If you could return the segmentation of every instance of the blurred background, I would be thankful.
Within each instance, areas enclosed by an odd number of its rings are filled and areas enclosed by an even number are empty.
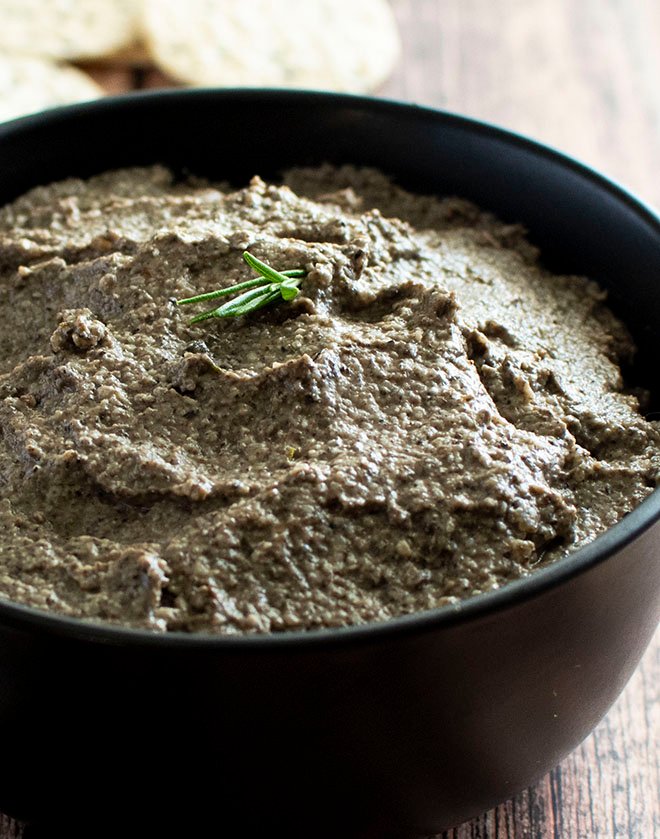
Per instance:
[[[0,0],[0,120],[49,105],[137,89],[182,85],[297,86],[373,93],[459,111],[533,136],[602,169],[651,202],[660,203],[660,0],[388,0],[61,0]],[[46,67],[19,65],[26,55],[49,59]]]
[[[0,122],[53,105],[135,90],[187,85],[312,87],[380,95],[456,111],[527,134],[580,159],[609,175],[650,203],[660,206],[660,0],[269,0],[0,0]],[[539,784],[476,820],[445,834],[452,839],[589,839],[652,839],[660,836],[660,772],[658,746],[660,727],[660,643],[655,641],[618,703],[589,739]],[[21,837],[22,826],[0,815],[0,839]]]

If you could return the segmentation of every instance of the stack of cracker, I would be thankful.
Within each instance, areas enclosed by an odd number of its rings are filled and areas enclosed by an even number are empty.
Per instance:
[[[64,62],[94,58],[110,54],[135,38],[139,18],[134,0],[0,0],[0,121],[51,106],[95,98],[104,92],[86,73]]]
[[[357,92],[373,91],[389,76],[401,49],[396,23],[386,0],[184,0],[0,0],[0,121],[56,105],[104,96],[107,89],[123,89],[112,84],[101,86],[113,67],[155,69],[165,74],[166,84],[237,87],[295,87]]]

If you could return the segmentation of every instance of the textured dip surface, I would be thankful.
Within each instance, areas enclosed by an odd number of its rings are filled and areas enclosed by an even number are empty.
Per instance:
[[[627,332],[604,305],[604,293],[588,279],[545,272],[519,226],[503,224],[463,200],[412,196],[374,171],[327,167],[289,172],[281,186],[257,179],[240,190],[196,180],[177,184],[163,168],[124,170],[37,188],[0,210],[0,528],[0,597],[60,613],[156,630],[252,633],[357,624],[431,608],[501,586],[573,551],[619,520],[653,490],[660,467],[659,427],[643,418],[638,395],[625,389],[619,367],[634,351]],[[173,301],[253,277],[240,255],[246,249],[279,270],[305,267],[307,274],[297,299],[243,318],[187,325],[192,312]]]

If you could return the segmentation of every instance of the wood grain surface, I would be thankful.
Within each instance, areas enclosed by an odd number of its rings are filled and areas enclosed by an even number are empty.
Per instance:
[[[403,58],[381,94],[456,111],[523,132],[579,158],[617,180],[651,204],[660,205],[660,0],[392,0],[404,39]],[[442,835],[442,839],[653,839],[660,837],[660,633],[618,701],[592,735],[540,783],[488,813]],[[139,87],[162,87],[173,83],[153,68],[97,67],[88,68],[109,93]],[[0,814],[0,839],[20,839],[23,826]]]

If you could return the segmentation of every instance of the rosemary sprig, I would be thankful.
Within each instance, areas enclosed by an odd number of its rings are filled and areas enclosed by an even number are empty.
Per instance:
[[[208,301],[242,292],[236,297],[211,310],[202,313],[189,320],[190,325],[211,318],[238,317],[255,311],[280,299],[287,301],[293,300],[299,292],[299,287],[306,273],[303,269],[293,269],[280,272],[245,251],[242,256],[246,262],[259,276],[254,279],[242,282],[226,288],[175,301],[179,306]]]

